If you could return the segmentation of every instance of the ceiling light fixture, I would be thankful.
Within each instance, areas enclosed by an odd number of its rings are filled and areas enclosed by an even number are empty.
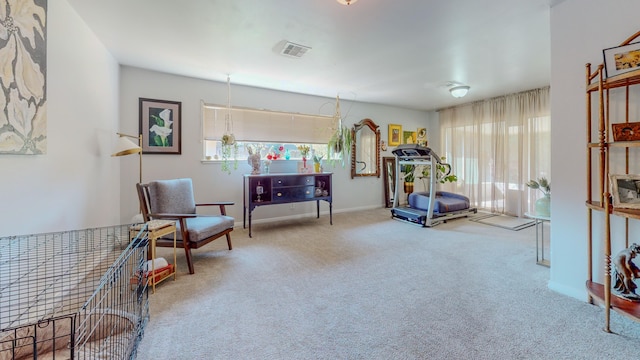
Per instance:
[[[468,92],[470,88],[470,86],[462,85],[458,86],[455,86],[450,88],[449,90],[452,96],[456,98],[461,98],[465,96]]]
[[[337,0],[338,3],[345,5],[351,5],[351,4],[356,2],[359,0]]]

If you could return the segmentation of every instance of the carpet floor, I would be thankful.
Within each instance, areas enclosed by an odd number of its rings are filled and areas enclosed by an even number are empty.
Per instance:
[[[151,317],[138,350],[138,359],[562,359],[638,359],[640,324],[612,313],[612,334],[603,332],[604,312],[602,308],[548,290],[549,268],[535,264],[535,231],[533,227],[515,231],[488,226],[461,218],[428,229],[391,219],[389,209],[334,214],[333,226],[329,225],[328,215],[254,225],[251,239],[246,229],[238,228],[231,233],[235,249],[228,251],[222,239],[194,252],[196,274],[188,275],[183,252],[178,252],[178,280],[161,283],[150,297]],[[158,254],[170,259],[169,249],[161,248]]]

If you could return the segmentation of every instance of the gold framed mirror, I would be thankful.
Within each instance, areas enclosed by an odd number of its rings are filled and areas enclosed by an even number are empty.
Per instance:
[[[372,176],[380,177],[380,133],[379,126],[375,124],[372,120],[367,118],[354,125],[352,132],[351,165],[351,178],[359,177]]]

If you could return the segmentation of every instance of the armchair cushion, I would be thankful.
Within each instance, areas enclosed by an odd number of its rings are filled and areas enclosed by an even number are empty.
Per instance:
[[[193,214],[197,213],[193,189],[192,180],[188,178],[182,179],[166,180],[158,180],[149,183],[149,190],[150,212],[154,213]]]
[[[234,218],[220,215],[221,216],[201,216],[185,219],[187,224],[189,241],[195,243],[196,243],[200,240],[209,238],[226,230],[234,227]],[[177,224],[177,233],[176,235],[178,240],[182,240],[182,234],[180,228],[180,221]]]

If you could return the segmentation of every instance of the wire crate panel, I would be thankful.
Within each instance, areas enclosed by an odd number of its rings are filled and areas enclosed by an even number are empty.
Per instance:
[[[145,281],[131,281],[143,268],[147,257],[148,239],[144,228],[134,239],[130,238],[130,225],[117,226],[0,238],[0,359],[126,359],[135,357],[137,347],[149,316],[148,291]]]

